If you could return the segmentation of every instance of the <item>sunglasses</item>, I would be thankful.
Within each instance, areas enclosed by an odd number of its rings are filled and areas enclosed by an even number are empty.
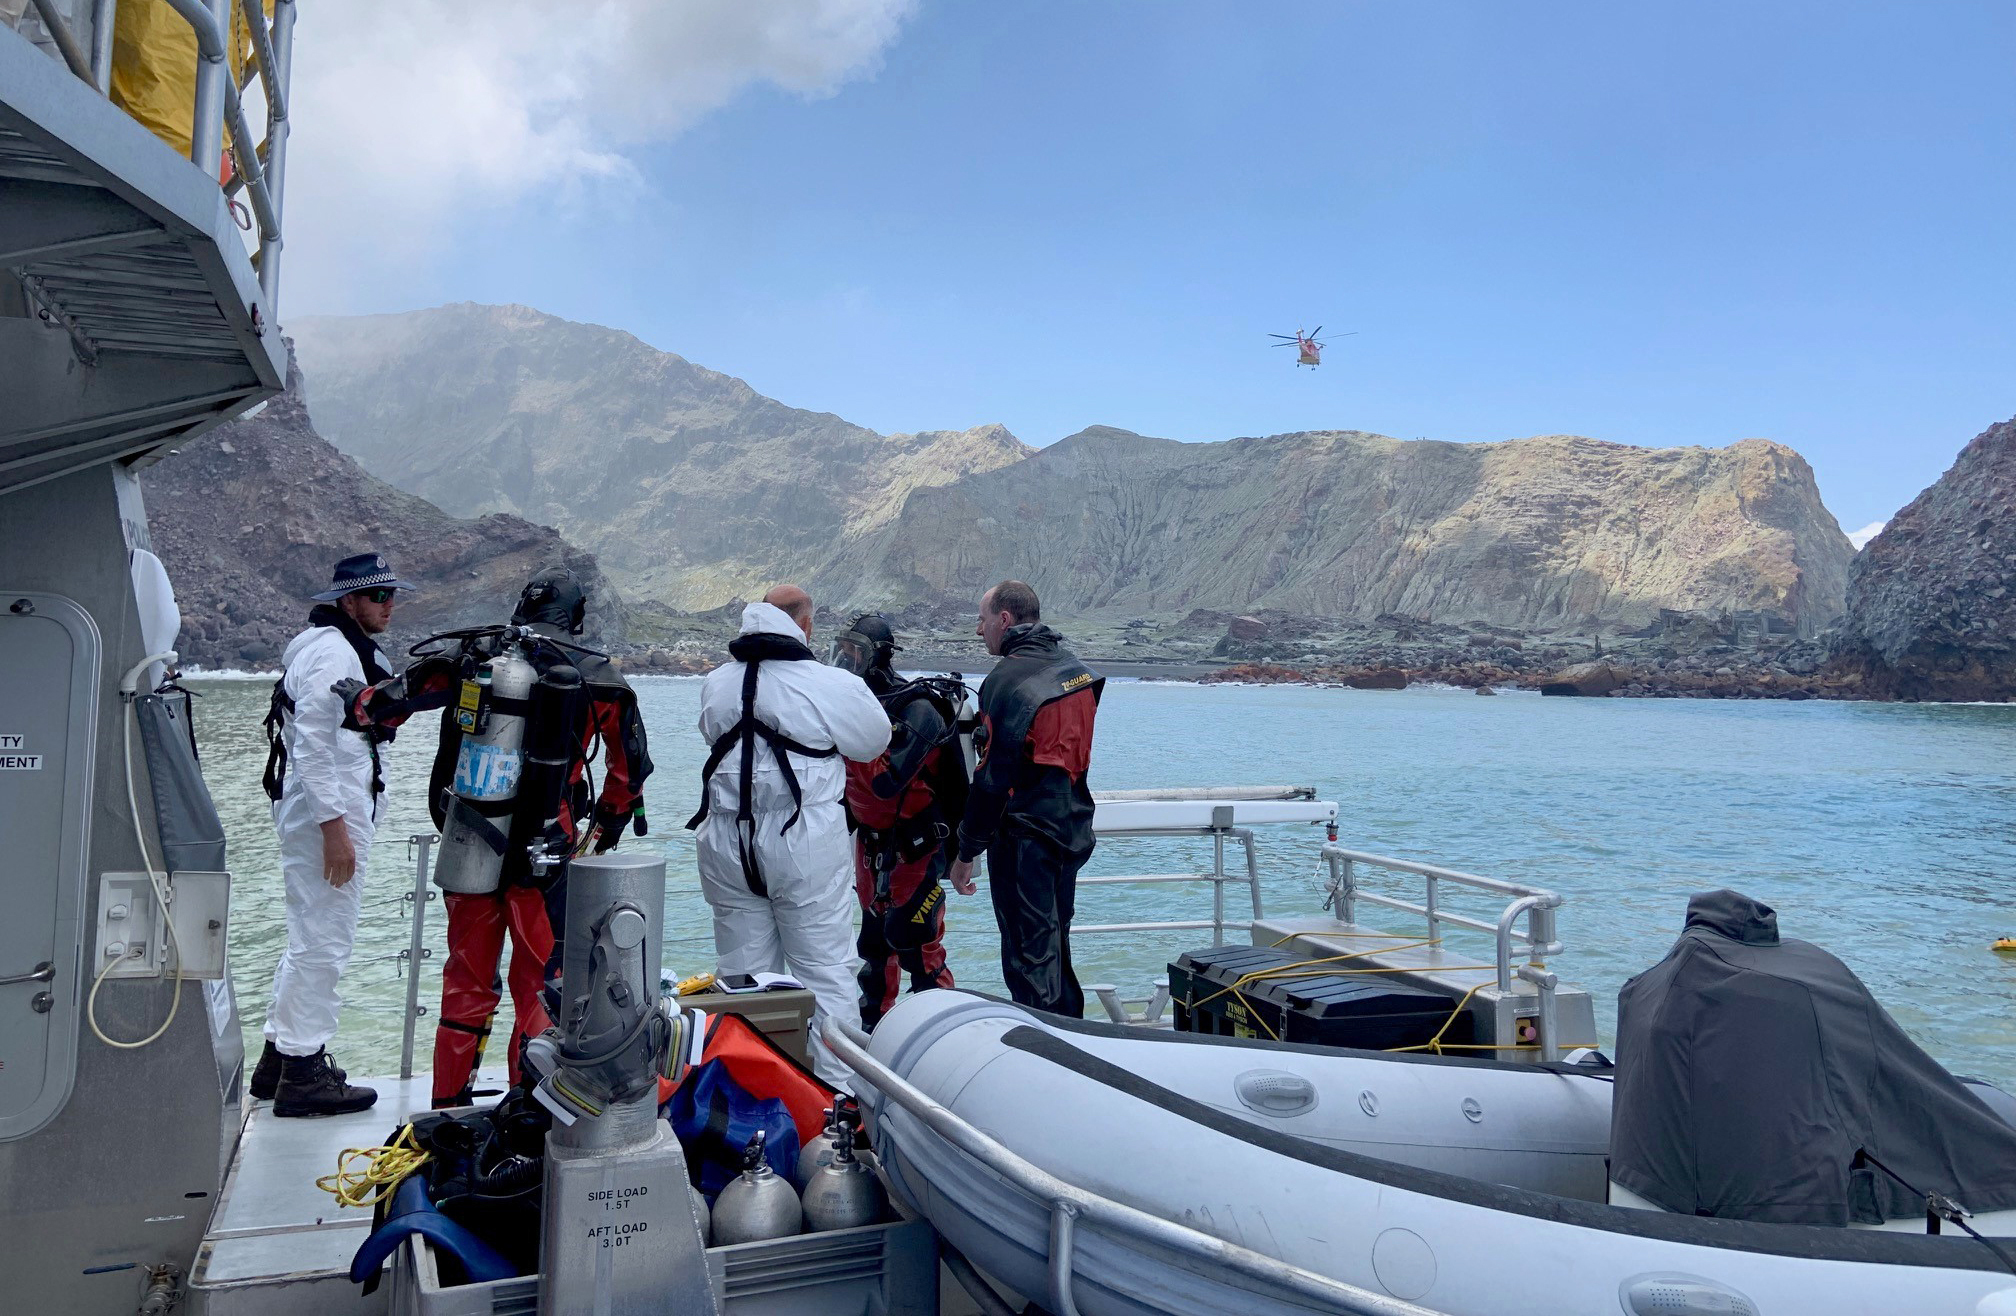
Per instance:
[[[376,604],[383,604],[392,602],[396,594],[396,588],[388,587],[382,587],[353,592],[370,602]]]

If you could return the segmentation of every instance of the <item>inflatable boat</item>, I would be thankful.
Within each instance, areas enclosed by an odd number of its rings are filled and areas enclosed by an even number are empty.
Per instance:
[[[1697,897],[1675,951],[1624,989],[1617,1070],[1594,1053],[1557,1065],[1362,1051],[1165,1032],[1052,1017],[952,989],[908,997],[880,1022],[861,1066],[875,1144],[893,1189],[977,1265],[1023,1293],[1059,1295],[1052,1202],[1029,1187],[1040,1176],[1363,1292],[1453,1316],[1845,1316],[2016,1316],[2016,1131],[2006,1093],[1947,1075],[1902,1033],[1839,961],[1805,942],[1778,941],[1770,910],[1728,891]],[[1146,1232],[1079,1224],[1065,1294],[1086,1316],[1149,1316],[1375,1310],[1227,1271]],[[1034,1169],[1019,1182],[947,1134],[946,1112]],[[1930,1224],[1923,1192],[1979,1207]]]
[[[869,1053],[903,1080],[1047,1173],[1092,1192],[1337,1280],[1457,1316],[1563,1316],[1568,1313],[1752,1316],[2016,1316],[2016,1276],[2004,1255],[1970,1237],[1722,1220],[1625,1207],[1493,1180],[1492,1175],[1601,1191],[1607,1110],[1602,1077],[1484,1061],[1384,1057],[1270,1043],[1230,1043],[1058,1020],[955,990],[907,997],[877,1028]],[[873,1087],[864,1097],[878,1154],[895,1192],[980,1268],[1024,1294],[1047,1288],[1051,1213]],[[1264,1293],[1125,1238],[1081,1231],[1074,1302],[1086,1316],[1204,1316],[1320,1311],[1289,1295]],[[1256,1110],[1283,1093],[1306,1113]],[[1297,1118],[1313,1121],[1308,1138],[1283,1131]]]

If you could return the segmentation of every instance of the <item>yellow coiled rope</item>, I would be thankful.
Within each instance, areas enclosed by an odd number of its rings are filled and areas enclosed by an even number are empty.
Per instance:
[[[391,1194],[397,1185],[429,1159],[429,1154],[414,1142],[414,1126],[408,1123],[390,1144],[378,1147],[345,1149],[339,1156],[336,1173],[316,1179],[316,1186],[334,1196],[340,1207],[371,1207]]]

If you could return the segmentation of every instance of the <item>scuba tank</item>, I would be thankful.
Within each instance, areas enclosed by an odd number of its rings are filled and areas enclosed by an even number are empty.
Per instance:
[[[530,722],[524,737],[523,773],[509,836],[511,855],[526,857],[533,885],[543,890],[549,884],[556,868],[572,853],[572,839],[559,825],[573,763],[580,751],[579,728],[586,720],[588,695],[579,669],[568,662],[550,663],[533,687],[528,701]],[[514,879],[524,870],[513,868]]]
[[[703,1243],[711,1243],[711,1212],[705,1196],[699,1191],[689,1186],[689,1193],[698,1222],[700,1234]]]
[[[812,1173],[802,1195],[802,1206],[808,1229],[813,1232],[857,1228],[878,1222],[886,1212],[886,1197],[877,1176],[855,1156],[855,1132],[859,1116],[858,1105],[850,1112],[844,1108],[836,1111],[830,1143],[830,1160]]]
[[[812,1175],[819,1169],[833,1162],[833,1140],[836,1130],[835,1109],[829,1108],[824,1111],[825,1122],[823,1131],[815,1144],[818,1150],[802,1152],[796,1164],[793,1175],[794,1184],[802,1192],[811,1181]]]
[[[980,721],[972,690],[965,684],[961,673],[954,672],[949,674],[948,684],[956,687],[957,694],[952,701],[954,705],[954,728],[968,783],[977,775],[979,754],[975,736]]]
[[[764,1157],[765,1133],[758,1131],[750,1141],[743,1155],[744,1172],[718,1194],[711,1218],[714,1245],[726,1246],[794,1235],[802,1231],[803,1215],[799,1200],[788,1181],[773,1173]]]
[[[493,892],[498,888],[524,765],[524,740],[532,691],[538,680],[537,668],[514,648],[505,648],[463,683],[452,715],[463,734],[452,783],[444,792],[441,848],[432,879],[443,891],[473,894]]]

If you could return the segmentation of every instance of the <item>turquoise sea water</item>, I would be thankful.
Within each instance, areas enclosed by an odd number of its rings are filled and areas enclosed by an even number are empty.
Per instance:
[[[1345,845],[1549,887],[1565,894],[1557,972],[1595,994],[1603,1040],[1609,1041],[1617,987],[1670,946],[1690,892],[1726,884],[1776,906],[1784,934],[1818,942],[1848,962],[1911,1033],[1947,1066],[2016,1087],[2016,957],[1989,952],[1993,939],[2016,932],[2016,706],[1551,699],[1426,688],[1392,692],[1120,682],[1108,687],[1091,772],[1094,788],[1308,783],[1339,804]],[[260,782],[267,681],[196,681],[203,762],[231,842],[234,972],[249,1042],[254,1044],[284,930],[275,847]],[[403,896],[414,880],[404,837],[428,829],[422,794],[432,749],[430,724],[401,736],[387,760],[393,803],[370,859],[365,914],[335,1053],[355,1074],[396,1071],[404,987],[395,956],[409,937]],[[679,975],[712,967],[711,921],[698,892],[690,834],[679,829],[698,799],[697,678],[637,680],[658,771],[646,790],[652,835],[624,844],[662,847],[668,860],[666,967]],[[1073,949],[1084,981],[1110,981],[1139,997],[1177,951],[1209,941],[1208,933],[1082,937]],[[1269,913],[1315,912],[1321,901],[1317,830],[1264,829],[1261,867]],[[1081,922],[1209,918],[1208,887],[1105,886],[1081,894]],[[960,982],[1000,990],[991,915],[984,895],[951,901],[948,952]],[[1091,872],[1171,872],[1209,863],[1208,847],[1163,841],[1102,845]],[[429,906],[432,961],[423,966],[419,1066],[428,1064],[442,940],[439,901]],[[1451,902],[1463,912],[1496,913],[1477,898]]]

